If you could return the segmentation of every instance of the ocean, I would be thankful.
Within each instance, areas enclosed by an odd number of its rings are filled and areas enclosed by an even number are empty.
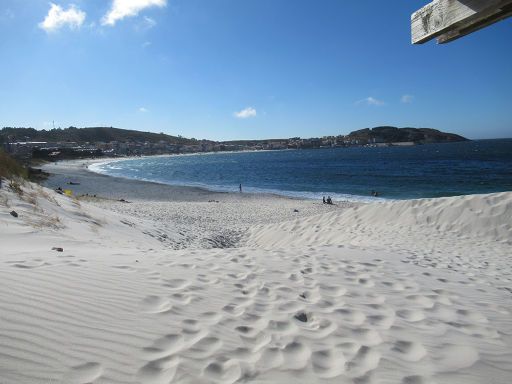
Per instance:
[[[364,147],[297,150],[213,153],[125,159],[94,164],[89,167],[93,171],[113,176],[158,182],[164,184],[201,187],[215,191],[237,191],[241,183],[244,192],[271,193],[293,197],[320,199],[324,196],[330,196],[335,200],[376,200],[371,191],[377,191],[380,199],[411,199],[497,192],[512,190],[512,139],[501,139],[422,145],[407,147],[388,147],[378,148]]]

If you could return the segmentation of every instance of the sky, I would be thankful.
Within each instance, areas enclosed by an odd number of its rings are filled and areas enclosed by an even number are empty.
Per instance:
[[[32,127],[36,128],[109,126],[215,140],[309,137],[346,134],[354,130],[382,125],[428,127],[460,134],[472,139],[512,137],[512,18],[446,45],[435,44],[412,45],[410,41],[410,15],[431,0],[72,0],[0,0],[0,126]]]

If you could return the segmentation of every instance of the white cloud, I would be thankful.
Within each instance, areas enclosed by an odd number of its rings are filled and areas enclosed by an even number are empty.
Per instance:
[[[46,17],[43,22],[39,23],[39,27],[49,33],[57,30],[67,25],[71,29],[79,28],[83,23],[86,17],[86,13],[77,8],[75,5],[71,5],[66,11],[60,6],[54,3],[50,3],[50,9]]]
[[[167,5],[167,0],[113,0],[111,8],[106,15],[103,16],[102,23],[103,25],[107,25],[114,26],[118,20],[121,20],[127,17],[132,17],[138,15],[141,10],[152,7],[163,7]],[[153,19],[147,18],[149,20],[155,23]]]
[[[145,41],[142,45],[143,48],[146,48],[152,45],[153,44],[149,41]]]
[[[236,112],[235,111],[234,116],[241,119],[245,119],[255,117],[257,116],[257,110],[252,107],[248,107],[238,112]]]
[[[414,99],[414,96],[412,95],[406,94],[401,97],[401,102],[404,103],[412,103]]]
[[[385,105],[385,102],[383,101],[370,96],[364,99],[360,100],[356,102],[356,105],[365,104],[371,106],[381,106]]]
[[[143,19],[143,28],[146,29],[150,29],[154,27],[157,23],[155,20],[149,17],[145,16]]]
[[[149,112],[149,111],[148,109],[144,107],[140,107],[138,110],[139,112],[144,113]]]

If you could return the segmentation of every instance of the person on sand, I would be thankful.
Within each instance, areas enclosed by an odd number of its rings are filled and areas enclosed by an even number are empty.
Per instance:
[[[239,184],[239,192],[242,193],[242,186],[243,185]]]
[[[334,204],[332,202],[332,200],[330,196],[329,196],[328,195],[326,203],[330,205]]]
[[[323,204],[326,204],[326,199],[324,195],[323,198]]]

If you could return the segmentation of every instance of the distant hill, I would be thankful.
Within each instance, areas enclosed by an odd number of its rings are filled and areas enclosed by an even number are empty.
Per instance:
[[[148,142],[155,143],[162,141],[173,144],[187,145],[190,144],[196,144],[198,140],[184,138],[180,136],[173,136],[160,133],[145,132],[108,127],[101,127],[79,128],[71,127],[63,129],[39,130],[32,128],[13,128],[7,127],[0,130],[0,143],[11,140],[20,141],[73,142],[109,142],[114,141],[125,142],[129,141],[138,142]]]
[[[389,126],[380,126],[382,127],[368,128],[354,131],[345,137],[351,140],[357,140],[360,142],[374,143],[412,142],[419,143],[439,143],[450,142],[467,141],[468,139],[456,134],[442,132],[438,130],[429,128],[400,128]]]
[[[101,127],[79,128],[71,127],[63,129],[39,130],[32,128],[15,128],[7,127],[0,130],[0,144],[9,141],[16,141],[20,142],[27,141],[92,143],[117,141],[122,142],[141,142],[158,143],[162,141],[168,144],[177,145],[190,145],[199,144],[198,140],[159,133],[145,132],[108,127]],[[461,136],[428,128],[400,128],[389,126],[380,126],[382,127],[368,128],[354,131],[342,138],[345,142],[349,141],[357,142],[357,146],[369,143],[394,143],[398,142],[435,143],[463,141],[468,140]],[[238,140],[222,142],[222,144],[243,146],[270,145],[281,142],[287,142],[293,139],[269,139],[267,140]],[[319,139],[307,139],[319,147],[323,142]],[[216,142],[206,141],[212,144]]]

